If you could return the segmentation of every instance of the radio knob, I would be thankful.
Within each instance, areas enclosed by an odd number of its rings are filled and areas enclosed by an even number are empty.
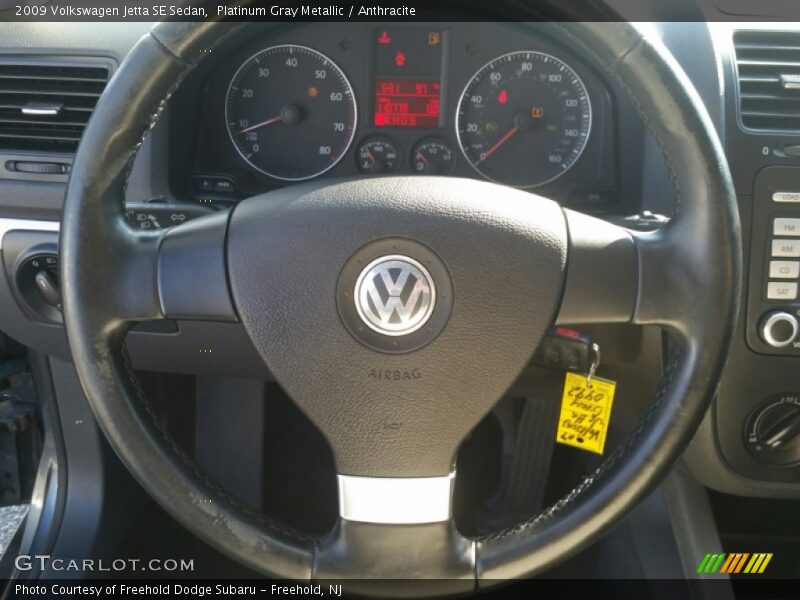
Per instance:
[[[764,315],[761,321],[760,328],[760,333],[762,338],[766,343],[775,348],[780,348],[788,346],[794,341],[798,334],[799,327],[797,318],[789,313],[781,311],[774,311]]]

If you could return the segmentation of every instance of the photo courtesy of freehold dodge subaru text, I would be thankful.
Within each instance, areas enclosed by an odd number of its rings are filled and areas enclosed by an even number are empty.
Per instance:
[[[383,598],[496,597],[687,600],[800,600],[800,4],[795,0],[494,0],[275,2],[236,0],[0,0],[0,600],[60,598]]]

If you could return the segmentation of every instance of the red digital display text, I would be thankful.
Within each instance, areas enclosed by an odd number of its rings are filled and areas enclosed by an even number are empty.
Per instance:
[[[374,126],[434,128],[440,126],[440,82],[435,80],[383,79],[376,79]]]

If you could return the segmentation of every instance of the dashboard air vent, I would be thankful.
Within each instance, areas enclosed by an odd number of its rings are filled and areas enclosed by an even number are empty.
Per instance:
[[[771,31],[740,31],[735,33],[734,38],[738,76],[741,120],[745,127],[758,130],[771,130],[794,131],[800,130],[800,31],[785,32]]]
[[[74,153],[97,101],[109,78],[110,70],[108,63],[97,62],[57,61],[0,57],[0,149],[6,149],[30,151]]]

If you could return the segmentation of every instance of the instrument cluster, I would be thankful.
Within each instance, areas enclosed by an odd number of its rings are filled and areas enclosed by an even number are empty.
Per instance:
[[[451,175],[484,179],[557,197],[569,204],[602,206],[615,195],[618,183],[612,117],[612,93],[596,68],[547,34],[511,24],[471,23],[396,25],[353,23],[332,27],[314,23],[268,32],[254,30],[233,48],[208,60],[191,84],[182,87],[181,111],[173,111],[173,140],[183,146],[181,173],[195,197],[225,202],[298,182],[323,177],[406,175]]]

